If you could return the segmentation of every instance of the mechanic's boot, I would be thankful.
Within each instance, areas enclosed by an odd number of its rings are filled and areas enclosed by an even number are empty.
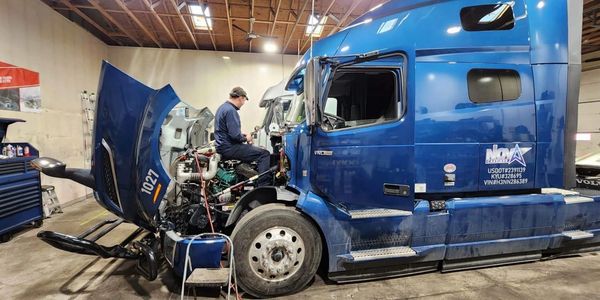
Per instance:
[[[248,179],[254,176],[258,175],[258,172],[252,168],[249,164],[245,163],[240,163],[236,168],[236,173],[241,175],[247,178]]]

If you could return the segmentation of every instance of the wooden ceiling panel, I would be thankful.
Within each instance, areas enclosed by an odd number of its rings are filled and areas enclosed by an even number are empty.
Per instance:
[[[90,32],[109,45],[135,46],[192,49],[250,52],[263,52],[262,47],[266,40],[273,40],[282,52],[288,54],[301,54],[310,47],[310,41],[305,31],[312,8],[312,0],[41,0],[64,16]],[[315,0],[314,4],[315,14],[328,16],[321,38],[336,32],[373,7],[386,0]],[[600,0],[584,0],[584,11],[582,41],[582,54],[600,51]],[[194,27],[188,5],[204,5],[210,8],[212,19],[212,31],[202,30]],[[255,19],[252,32],[261,37],[248,40],[251,18]]]

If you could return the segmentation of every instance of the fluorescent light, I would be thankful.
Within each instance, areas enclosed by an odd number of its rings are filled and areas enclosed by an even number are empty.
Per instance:
[[[274,53],[278,52],[278,47],[274,42],[270,41],[267,41],[263,46],[263,50],[268,53]]]
[[[210,10],[208,6],[204,9],[199,5],[188,5],[189,11],[192,16],[192,19],[194,27],[199,30],[212,30],[212,22]]]
[[[579,141],[591,141],[591,133],[577,133],[576,136],[576,140]]]
[[[322,17],[320,20],[316,17],[314,15],[310,15],[309,18],[308,26],[306,27],[305,34],[307,36],[320,37],[322,33],[324,28],[324,24],[325,24],[327,20],[327,16]]]
[[[228,56],[223,56],[221,57],[225,60],[229,60],[232,59]]]
[[[382,3],[379,4],[375,6],[369,10],[371,12],[379,8],[384,4]]]

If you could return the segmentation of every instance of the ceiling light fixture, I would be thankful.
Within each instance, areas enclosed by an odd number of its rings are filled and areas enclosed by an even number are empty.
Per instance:
[[[278,47],[274,42],[270,41],[267,41],[263,46],[263,50],[267,53],[274,53],[278,52]]]
[[[579,141],[591,141],[591,134],[589,133],[577,133],[576,136],[576,140]]]
[[[228,56],[223,56],[221,57],[225,60],[229,60],[232,58]]]

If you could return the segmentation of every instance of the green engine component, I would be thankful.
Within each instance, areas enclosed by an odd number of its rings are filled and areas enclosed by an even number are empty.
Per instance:
[[[216,194],[237,183],[238,179],[237,180],[237,175],[234,170],[226,170],[219,168],[213,180],[213,185],[209,188],[211,189],[211,193]]]

